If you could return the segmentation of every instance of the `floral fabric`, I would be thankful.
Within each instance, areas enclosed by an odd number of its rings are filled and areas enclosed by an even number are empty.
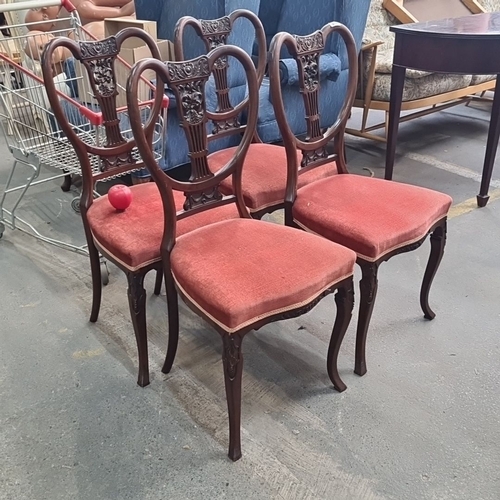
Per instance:
[[[394,43],[394,34],[389,31],[389,27],[399,23],[382,5],[382,0],[372,0],[363,42],[367,44],[375,41],[380,41],[384,43],[378,46],[375,70],[375,78],[372,99],[379,101],[390,101],[390,91]],[[486,82],[494,79],[495,75],[462,75],[435,73],[411,69],[407,69],[402,101],[416,100]],[[363,98],[366,88],[366,84],[373,56],[373,50],[364,51],[362,68],[363,76],[358,93],[358,98]],[[500,11],[500,0],[481,0],[481,4],[488,11]]]

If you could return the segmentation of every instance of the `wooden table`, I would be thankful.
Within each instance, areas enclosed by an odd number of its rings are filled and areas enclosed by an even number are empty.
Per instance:
[[[488,194],[500,133],[500,12],[454,18],[394,26],[389,29],[395,33],[395,41],[388,128],[385,179],[392,179],[395,156],[399,120],[406,69],[409,68],[423,71],[462,74],[492,74],[497,76],[481,183],[480,190],[477,200],[478,206],[483,207],[487,204],[489,198]]]

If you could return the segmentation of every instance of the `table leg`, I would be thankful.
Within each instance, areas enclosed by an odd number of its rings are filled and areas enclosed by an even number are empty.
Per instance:
[[[500,75],[497,75],[494,98],[493,103],[489,128],[486,151],[479,195],[477,197],[477,203],[479,207],[485,207],[489,199],[488,192],[493,170],[499,140],[500,130]]]
[[[386,160],[385,175],[385,180],[391,180],[393,175],[393,171],[399,123],[406,68],[401,66],[393,65],[391,83],[391,88],[389,110],[389,118],[387,130]]]

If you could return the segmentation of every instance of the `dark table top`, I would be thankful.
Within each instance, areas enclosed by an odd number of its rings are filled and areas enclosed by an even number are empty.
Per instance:
[[[450,18],[439,20],[391,26],[390,31],[403,34],[409,34],[419,36],[434,36],[442,38],[447,38],[468,39],[489,37],[500,39],[500,12],[479,14],[455,18]]]

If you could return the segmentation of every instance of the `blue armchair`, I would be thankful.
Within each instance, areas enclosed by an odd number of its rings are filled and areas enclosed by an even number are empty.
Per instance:
[[[337,21],[347,26],[352,33],[359,52],[370,5],[370,0],[263,0],[260,5],[259,16],[263,23],[268,41],[277,33],[283,31],[299,35],[309,34],[321,28],[326,22]],[[348,71],[347,52],[341,38],[337,35],[330,38],[329,46],[320,60],[320,72],[322,80],[320,98],[321,126],[328,126],[335,122],[345,97],[347,87]],[[294,133],[298,135],[306,132],[306,125],[302,97],[294,87],[298,86],[296,61],[283,51],[280,67],[281,71],[282,89],[288,121]],[[269,89],[269,81],[265,79],[261,88],[258,127],[258,132],[264,143],[280,141],[280,134],[274,114]]]
[[[158,0],[154,2],[150,0],[135,0],[136,14],[139,19],[153,20],[157,22],[158,38],[173,40],[176,23],[182,16],[191,16],[198,19],[215,19],[225,16],[238,9],[247,9],[258,15],[260,0]],[[180,126],[175,108],[176,104],[172,98],[167,121],[167,140],[165,144],[164,158],[160,165],[165,170],[184,164],[188,162],[188,152],[183,132]],[[228,39],[228,43],[239,46],[251,55],[255,37],[255,31],[252,25],[246,20],[237,20],[238,25]],[[238,65],[229,68],[228,77],[231,103],[235,105],[244,99],[246,91],[246,81],[244,73]],[[189,59],[207,52],[200,37],[194,31],[185,36],[183,46],[185,59]],[[217,104],[215,89],[212,78],[207,87],[207,106],[214,111]],[[231,145],[232,138],[215,141],[211,144],[211,151],[227,147]]]

